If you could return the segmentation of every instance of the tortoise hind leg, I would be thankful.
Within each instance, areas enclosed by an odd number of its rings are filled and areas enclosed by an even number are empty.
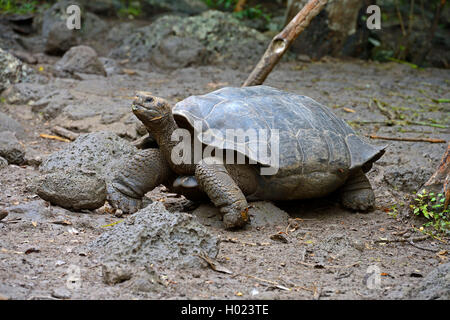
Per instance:
[[[370,183],[368,179],[361,169],[348,178],[346,183],[341,190],[341,201],[344,207],[353,210],[366,211],[374,207],[375,200],[375,196],[372,188]]]
[[[195,176],[202,190],[208,195],[210,199],[223,215],[223,222],[226,228],[230,229],[243,227],[249,220],[248,211],[248,205],[245,197],[242,191],[230,175],[220,159],[212,158],[208,158],[202,160],[196,167]]]

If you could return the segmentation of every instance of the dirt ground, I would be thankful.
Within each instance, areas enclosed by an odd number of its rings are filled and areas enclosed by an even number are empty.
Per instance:
[[[0,170],[0,211],[5,210],[10,213],[0,224],[0,296],[13,299],[55,299],[60,298],[83,299],[406,299],[408,290],[419,285],[427,274],[447,259],[446,251],[450,249],[447,239],[424,238],[417,230],[425,221],[410,216],[408,208],[409,195],[420,187],[434,171],[446,147],[446,143],[434,143],[372,140],[374,144],[389,144],[386,154],[375,164],[369,175],[376,194],[376,209],[366,214],[350,212],[340,207],[334,195],[320,200],[275,203],[290,215],[290,223],[260,227],[248,227],[239,231],[226,231],[212,218],[207,228],[222,239],[217,262],[234,273],[219,273],[207,267],[181,270],[157,270],[164,281],[164,289],[157,292],[136,292],[125,282],[112,286],[103,283],[100,265],[83,247],[108,229],[104,226],[123,219],[101,210],[89,212],[71,212],[40,200],[30,187],[32,179],[39,175],[38,167],[30,165],[20,166],[10,165]],[[357,60],[340,60],[327,58],[317,62],[286,61],[277,66],[265,84],[296,93],[307,95],[328,106],[355,127],[360,133],[394,137],[450,138],[448,129],[419,125],[386,125],[387,116],[376,106],[380,100],[394,118],[400,119],[404,116],[415,122],[449,124],[449,104],[435,103],[433,99],[450,98],[450,71],[438,69],[414,69],[409,66],[395,63],[382,64]],[[191,67],[169,72],[148,69],[144,66],[128,66],[135,71],[108,77],[95,76],[82,80],[66,80],[54,79],[48,84],[60,89],[66,88],[80,101],[84,99],[128,107],[135,90],[147,90],[175,102],[191,95],[205,93],[224,86],[240,86],[251,70],[251,66],[237,70],[214,66]],[[83,132],[111,129],[130,140],[136,135],[123,120],[108,125],[100,124],[95,117],[77,122],[59,118],[49,121],[34,113],[29,105],[9,105],[2,102],[0,109],[26,127],[26,136],[20,140],[29,152],[42,158],[65,146],[66,142],[39,138],[40,133],[51,134],[50,128],[58,124]],[[76,289],[66,287],[71,265],[79,266],[81,273],[81,287]],[[149,196],[172,206],[183,199],[168,195],[158,189]],[[371,286],[373,269],[381,277],[376,287]],[[284,231],[279,239],[270,236]],[[68,220],[70,225],[54,223]]]

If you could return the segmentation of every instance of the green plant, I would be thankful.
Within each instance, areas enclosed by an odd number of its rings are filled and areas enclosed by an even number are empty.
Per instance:
[[[240,19],[246,18],[251,19],[257,19],[262,18],[266,20],[269,23],[271,19],[271,15],[264,12],[260,4],[257,5],[253,7],[251,7],[245,8],[244,10],[237,12],[233,12],[234,16]]]
[[[237,0],[203,0],[208,7],[216,9],[221,9],[232,10],[236,4],[237,2]]]
[[[135,1],[131,2],[122,0],[122,6],[123,7],[118,10],[118,15],[121,17],[126,17],[131,19],[140,15],[141,13],[140,1]]]
[[[38,1],[24,1],[4,0],[0,0],[0,13],[7,14],[22,14],[33,13],[37,11],[38,5],[39,7]]]
[[[422,191],[416,194],[416,197],[410,207],[415,215],[424,217],[429,221],[422,226],[425,227],[431,227],[439,233],[450,234],[449,208],[444,207],[445,200],[445,196],[441,193],[437,194],[429,192],[424,188]]]
[[[271,19],[271,14],[265,13],[261,5],[258,4],[254,6],[247,6],[242,10],[237,12],[233,12],[234,16],[239,19],[258,19],[263,18],[269,23]],[[208,7],[215,9],[227,11],[233,11],[238,1],[236,0],[203,0]]]

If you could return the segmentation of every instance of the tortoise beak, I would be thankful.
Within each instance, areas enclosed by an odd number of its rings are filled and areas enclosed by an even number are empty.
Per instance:
[[[161,119],[162,117],[158,112],[152,109],[150,109],[145,106],[138,101],[135,100],[132,104],[132,112],[137,116],[141,116],[148,120],[152,121]]]

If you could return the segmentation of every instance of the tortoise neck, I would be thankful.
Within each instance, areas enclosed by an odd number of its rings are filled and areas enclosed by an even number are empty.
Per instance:
[[[172,156],[172,149],[177,148],[174,150],[179,150],[179,145],[181,142],[176,139],[172,140],[172,136],[177,129],[179,129],[178,125],[175,120],[172,114],[170,114],[156,122],[150,124],[146,123],[147,130],[154,136],[161,151],[164,157],[173,171],[181,175],[193,175],[195,172],[195,165],[188,163],[178,163]],[[191,142],[185,141],[183,139],[182,143],[189,143],[189,147],[191,147]],[[177,156],[181,156],[181,154],[174,152]],[[180,150],[182,152],[184,150]]]

